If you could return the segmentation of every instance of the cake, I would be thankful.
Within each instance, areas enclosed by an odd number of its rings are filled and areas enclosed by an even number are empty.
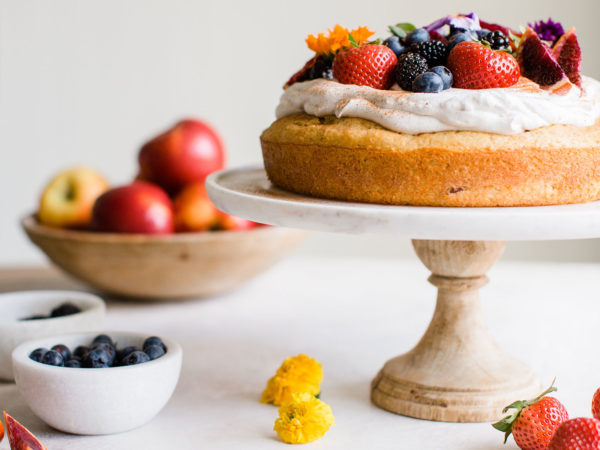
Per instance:
[[[475,14],[445,17],[421,29],[405,24],[389,27],[393,34],[382,44],[368,40],[372,34],[365,26],[349,32],[338,25],[327,35],[309,36],[307,42],[316,55],[288,81],[276,112],[277,119],[260,137],[267,176],[274,185],[292,192],[322,198],[380,204],[465,207],[524,206],[575,203],[600,200],[600,82],[580,74],[581,55],[574,27],[566,32],[553,21],[536,23],[521,34],[502,26],[480,21]]]

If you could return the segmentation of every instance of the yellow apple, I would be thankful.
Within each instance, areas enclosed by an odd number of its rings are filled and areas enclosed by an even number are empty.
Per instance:
[[[109,188],[108,184],[104,177],[93,169],[82,167],[76,167],[64,171],[56,175],[45,188],[41,196],[37,219],[44,224],[56,227],[64,227],[83,228],[88,226],[90,222],[93,206],[97,198]]]

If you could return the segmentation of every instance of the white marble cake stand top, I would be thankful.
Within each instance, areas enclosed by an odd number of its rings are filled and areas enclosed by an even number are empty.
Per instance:
[[[206,184],[209,196],[218,208],[230,214],[267,224],[320,231],[350,233],[389,233],[415,239],[472,240],[550,240],[595,238],[600,237],[600,201],[580,204],[536,207],[468,208],[450,208],[378,205],[326,200],[293,194],[272,185],[262,167],[246,167],[218,172],[208,177]]]

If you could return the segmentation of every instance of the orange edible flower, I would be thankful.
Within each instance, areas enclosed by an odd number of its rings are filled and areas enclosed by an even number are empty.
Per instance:
[[[367,42],[370,37],[374,34],[374,32],[370,30],[365,26],[361,26],[354,30],[350,33],[355,41],[360,45],[364,42]]]
[[[314,51],[317,55],[333,55],[343,48],[350,47],[350,43],[349,34],[359,45],[368,41],[368,39],[375,33],[364,26],[359,27],[351,32],[348,29],[338,24],[332,29],[328,29],[328,34],[326,37],[324,33],[320,33],[316,36],[312,35],[308,35],[306,42],[309,48]]]

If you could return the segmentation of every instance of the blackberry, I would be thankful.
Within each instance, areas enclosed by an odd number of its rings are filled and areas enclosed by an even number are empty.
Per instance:
[[[431,67],[441,65],[445,65],[447,57],[448,51],[447,45],[439,41],[429,41],[425,42],[420,42],[409,47],[411,52],[417,53],[426,59],[429,66]]]
[[[494,31],[486,34],[483,40],[487,41],[490,45],[493,50],[505,50],[510,47],[510,43],[508,38],[500,31]]]
[[[333,79],[332,66],[333,59],[328,56],[319,56],[316,61],[314,65],[310,68],[308,79],[312,80],[320,78]]]
[[[427,60],[417,53],[409,52],[401,55],[397,67],[395,75],[397,82],[401,88],[408,91],[412,91],[412,84],[414,80],[418,75],[427,72],[428,68]]]

